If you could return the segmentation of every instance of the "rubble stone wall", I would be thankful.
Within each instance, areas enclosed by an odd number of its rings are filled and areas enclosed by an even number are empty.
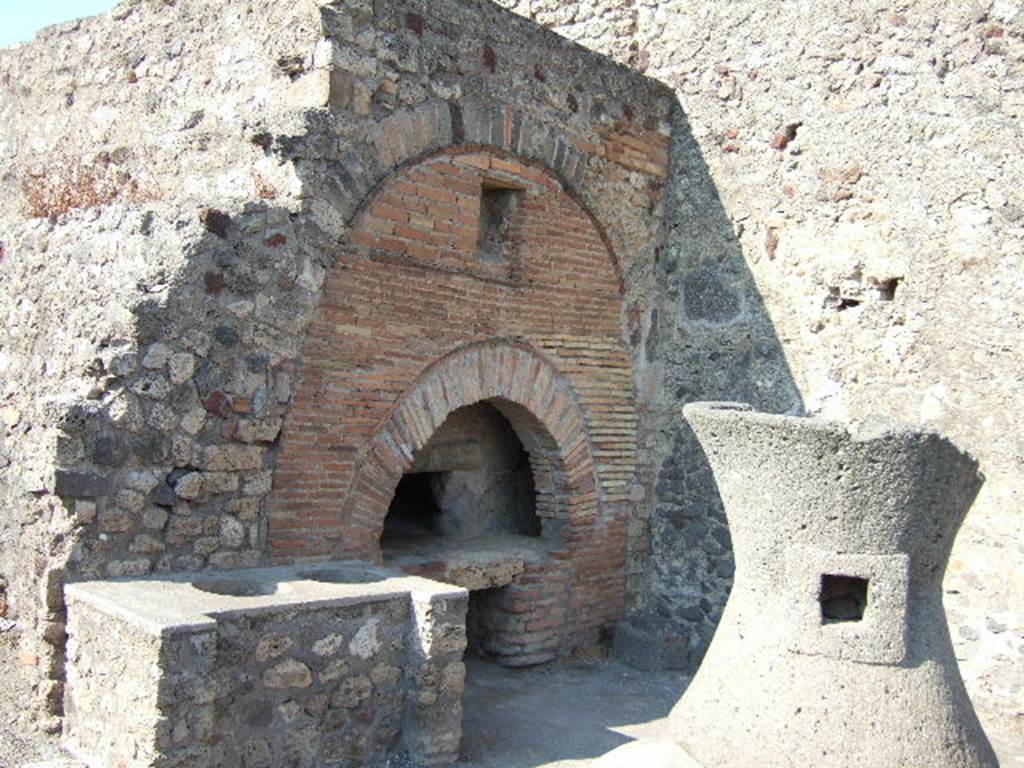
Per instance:
[[[120,487],[143,535],[166,524],[165,512],[151,507],[145,510],[128,496],[154,489],[159,473],[146,466],[169,456],[168,409],[135,392],[127,380],[141,372],[145,343],[138,320],[166,305],[178,275],[208,232],[199,219],[212,200],[225,207],[272,194],[281,203],[296,187],[291,170],[252,143],[246,129],[274,124],[295,112],[277,108],[295,102],[293,79],[276,65],[279,58],[295,57],[313,67],[313,21],[297,11],[280,30],[252,24],[254,16],[233,12],[222,29],[215,28],[216,4],[198,2],[176,7],[155,3],[126,3],[111,14],[47,29],[35,42],[0,51],[0,79],[5,93],[0,110],[0,175],[5,189],[0,224],[0,475],[0,577],[8,580],[8,612],[23,629],[21,662],[46,679],[62,676],[63,608],[61,589],[68,559],[82,560],[76,541],[87,531],[105,540],[115,519],[102,501],[109,490],[102,473],[125,463],[134,470]],[[174,363],[179,381],[190,378],[194,350],[181,350]],[[50,683],[40,692],[51,709],[60,708],[60,685]],[[107,420],[122,432],[115,441],[97,421]],[[242,84],[258,81],[264,90],[247,95]],[[120,563],[133,556],[126,546],[120,557],[100,556]],[[150,372],[169,364],[150,357]],[[153,548],[151,539],[139,539],[133,547]],[[112,562],[111,573],[132,569]],[[177,310],[182,325],[196,326]]]
[[[328,75],[329,46],[323,43],[320,18],[313,4],[279,4],[258,0],[228,6],[208,0],[176,4],[131,0],[105,15],[46,28],[34,41],[0,51],[0,84],[4,97],[0,107],[0,173],[6,193],[0,204],[0,221],[13,222],[28,218],[45,218],[120,201],[137,205],[155,201],[188,199],[198,206],[214,198],[222,205],[295,191],[288,167],[267,156],[254,137],[262,132],[300,126],[303,109],[317,106]]]

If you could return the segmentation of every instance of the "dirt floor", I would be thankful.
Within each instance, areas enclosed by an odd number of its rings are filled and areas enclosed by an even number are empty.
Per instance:
[[[664,720],[690,680],[678,674],[641,672],[609,659],[576,659],[524,670],[507,669],[473,658],[467,659],[468,674],[464,705],[463,759],[456,768],[565,768],[589,765],[590,761],[627,742],[641,738],[658,738],[663,732]],[[995,726],[1006,719],[985,723],[990,740],[997,752],[1002,768],[1024,768],[1024,729],[1016,732]]]
[[[599,658],[578,658],[527,669],[508,669],[470,657],[467,661],[467,687],[464,700],[463,760],[457,768],[564,768],[587,765],[591,760],[640,736],[657,734],[660,722],[678,699],[688,681],[679,674],[641,672],[611,660]]]
[[[663,721],[689,681],[679,674],[640,672],[608,658],[581,657],[527,669],[508,669],[474,658],[467,659],[468,672],[464,708],[463,758],[454,768],[572,768],[589,765],[590,761],[633,739],[658,736]],[[84,768],[61,751],[58,736],[45,733],[30,720],[24,705],[31,695],[17,675],[11,633],[0,635],[0,768]],[[999,754],[1003,768],[1024,768],[1024,734],[993,732],[989,734]],[[410,762],[395,758],[390,768],[415,768]]]

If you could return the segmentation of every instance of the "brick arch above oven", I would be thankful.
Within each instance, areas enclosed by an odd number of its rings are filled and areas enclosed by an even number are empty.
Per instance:
[[[462,347],[431,365],[397,401],[357,461],[359,467],[345,505],[344,551],[376,560],[379,556],[379,539],[395,486],[412,464],[414,456],[454,410],[484,401],[492,405],[506,417],[530,456],[538,498],[538,515],[561,522],[593,522],[601,516],[593,456],[586,422],[570,383],[545,356],[523,342],[496,340]]]
[[[378,123],[363,142],[349,144],[345,152],[319,164],[319,179],[308,197],[323,229],[340,237],[393,175],[442,153],[483,152],[525,164],[549,176],[584,211],[600,234],[613,262],[620,290],[624,288],[624,276],[636,262],[651,259],[658,236],[654,211],[660,203],[667,167],[668,136],[661,130],[628,123],[602,127],[582,135],[508,105],[501,105],[467,97],[457,102],[436,99],[396,111]]]
[[[540,523],[542,555],[496,598],[524,627],[494,646],[523,664],[585,641],[624,611],[627,536],[639,528],[646,470],[638,443],[638,414],[621,275],[605,233],[553,169],[494,146],[444,146],[399,167],[366,192],[339,240],[337,255],[330,263],[296,370],[296,386],[276,453],[267,529],[268,550],[273,559],[340,557],[381,558],[381,534],[398,484],[417,452],[452,411],[482,402],[499,409],[528,451]],[[525,642],[532,626],[545,637]],[[494,238],[484,236],[495,219],[498,225]]]

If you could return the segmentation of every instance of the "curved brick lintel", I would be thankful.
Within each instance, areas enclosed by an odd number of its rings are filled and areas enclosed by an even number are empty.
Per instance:
[[[530,455],[538,494],[546,499],[540,514],[564,520],[597,521],[601,516],[592,452],[586,434],[585,421],[569,382],[545,356],[525,343],[509,340],[495,340],[464,346],[437,361],[414,382],[379,426],[360,459],[358,473],[345,506],[345,553],[379,559],[379,540],[393,491],[417,452],[455,409],[483,401],[492,402],[508,419]]]
[[[380,122],[369,142],[351,147],[337,159],[327,162],[325,168],[327,195],[318,202],[331,206],[331,213],[350,223],[372,202],[381,186],[395,173],[438,154],[475,151],[514,161],[517,173],[522,173],[522,165],[537,172],[537,183],[555,184],[581,208],[596,229],[610,254],[620,293],[626,292],[623,270],[618,254],[626,247],[626,236],[606,227],[596,213],[610,198],[627,199],[630,191],[624,186],[621,196],[609,195],[607,189],[595,190],[597,178],[607,164],[600,162],[594,168],[590,162],[595,156],[581,148],[586,143],[575,139],[562,130],[507,107],[467,101],[459,103],[431,100],[410,109],[399,111]],[[610,175],[604,182],[616,184]]]

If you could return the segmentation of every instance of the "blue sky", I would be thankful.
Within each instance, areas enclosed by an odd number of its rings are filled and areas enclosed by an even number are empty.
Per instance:
[[[0,48],[19,42],[30,40],[40,28],[59,22],[105,12],[116,4],[115,0],[0,0]]]

